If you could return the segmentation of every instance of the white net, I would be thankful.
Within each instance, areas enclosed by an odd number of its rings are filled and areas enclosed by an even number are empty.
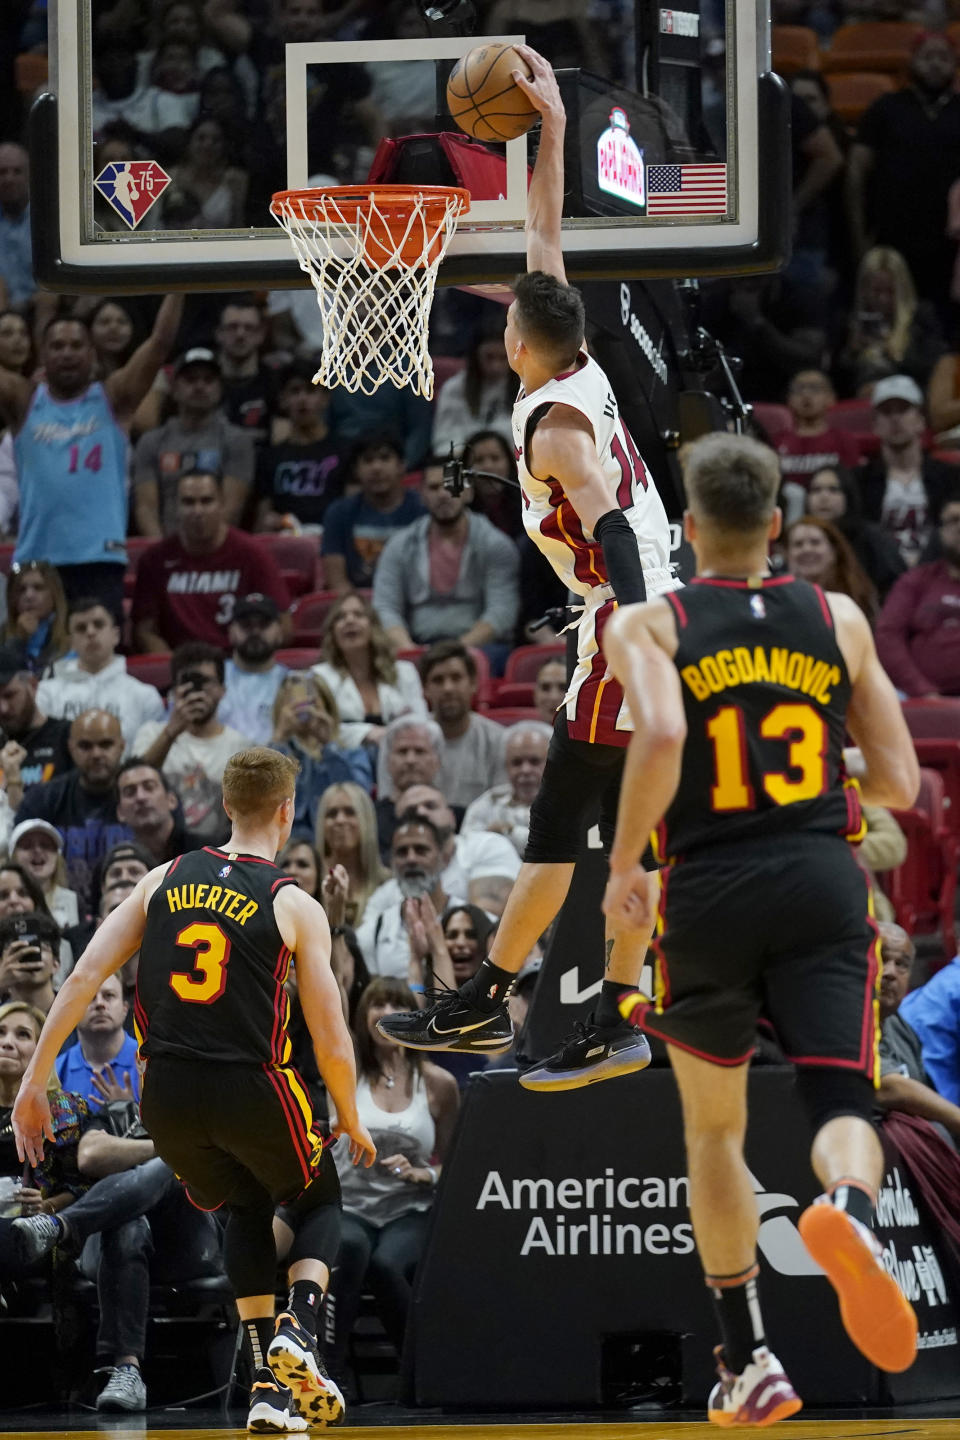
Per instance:
[[[389,193],[389,187],[339,191],[289,192],[273,197],[272,212],[292,241],[300,266],[313,283],[323,320],[323,341],[316,383],[370,394],[388,381],[399,389],[409,385],[429,400],[433,396],[434,372],[428,349],[428,327],[438,268],[454,233],[459,216],[470,207],[467,191],[434,187],[423,192],[401,189],[401,200]]]

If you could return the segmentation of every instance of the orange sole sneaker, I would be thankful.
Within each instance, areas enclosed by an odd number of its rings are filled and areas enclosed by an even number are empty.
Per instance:
[[[860,1234],[860,1227],[843,1211],[828,1203],[811,1205],[799,1218],[798,1227],[809,1254],[823,1269],[838,1295],[842,1320],[849,1337],[867,1359],[884,1371],[898,1373],[907,1370],[915,1359],[917,1346],[917,1319],[912,1307],[893,1278],[883,1267],[871,1246]]]

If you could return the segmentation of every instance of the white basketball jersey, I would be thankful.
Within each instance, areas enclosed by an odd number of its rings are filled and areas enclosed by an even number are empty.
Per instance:
[[[582,412],[592,425],[600,465],[610,493],[610,508],[622,510],[636,536],[641,563],[644,568],[648,597],[675,587],[670,566],[670,529],[664,507],[653,481],[622,418],[610,382],[601,367],[584,351],[572,370],[550,380],[528,396],[522,388],[513,408],[512,424],[519,479],[523,496],[523,521],[527,533],[548,560],[560,580],[572,591],[584,596],[609,582],[600,544],[585,530],[570,500],[556,479],[539,479],[530,472],[527,453],[538,414],[559,403]]]

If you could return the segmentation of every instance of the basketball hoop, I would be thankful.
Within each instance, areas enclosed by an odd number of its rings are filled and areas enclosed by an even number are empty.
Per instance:
[[[363,185],[286,191],[273,195],[270,212],[290,237],[301,269],[311,277],[323,319],[323,343],[315,383],[371,394],[388,380],[398,389],[410,385],[428,400],[433,397],[433,365],[427,348],[429,316],[439,265],[450,243],[460,216],[469,210],[470,192],[461,188],[389,185]]]

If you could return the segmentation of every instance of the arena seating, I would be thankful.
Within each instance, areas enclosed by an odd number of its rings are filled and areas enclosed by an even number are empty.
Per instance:
[[[911,49],[924,30],[920,24],[905,22],[865,21],[841,26],[834,33],[830,46],[822,53],[822,67],[825,72],[846,72],[858,70],[890,73],[901,79],[905,77]]]
[[[944,962],[957,954],[955,909],[959,847],[956,835],[947,827],[943,779],[936,770],[921,769],[921,787],[915,805],[908,810],[893,812],[907,839],[907,855],[903,864],[887,874],[885,888],[894,907],[897,921],[910,935],[941,933]]]

